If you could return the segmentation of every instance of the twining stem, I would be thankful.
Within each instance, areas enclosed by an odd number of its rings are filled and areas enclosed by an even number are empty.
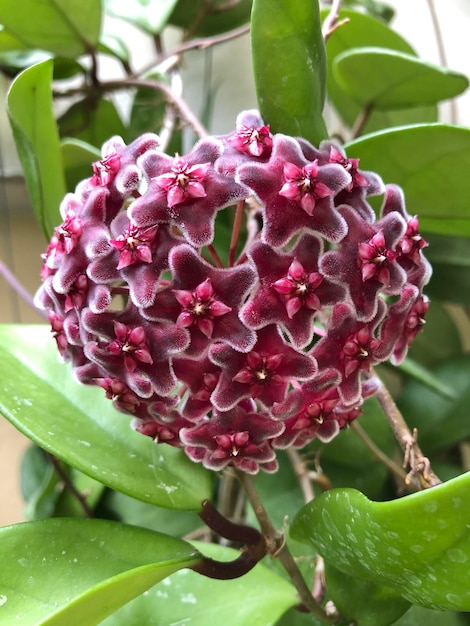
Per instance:
[[[244,207],[245,201],[241,199],[237,204],[233,227],[232,232],[230,246],[229,251],[228,266],[230,267],[234,266],[237,245],[243,220],[244,212]]]
[[[292,555],[289,550],[285,541],[284,535],[275,528],[268,515],[254,484],[251,476],[243,472],[236,471],[236,473],[256,516],[265,539],[268,551],[272,558],[277,557],[284,567],[296,588],[300,598],[305,607],[322,622],[327,623],[333,623],[324,610],[316,601],[313,597]]]
[[[391,426],[395,436],[404,453],[404,457],[403,468],[409,466],[410,470],[405,479],[405,484],[410,485],[412,480],[413,476],[417,477],[422,488],[424,489],[438,485],[442,482],[433,471],[430,466],[429,459],[424,456],[417,442],[417,433],[416,428],[412,434],[402,415],[388,390],[379,378],[379,386],[376,396]]]

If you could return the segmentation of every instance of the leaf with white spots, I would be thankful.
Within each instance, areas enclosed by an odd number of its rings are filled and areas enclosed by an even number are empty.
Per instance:
[[[361,492],[351,489],[332,489],[300,510],[294,519],[291,528],[292,537],[305,543],[313,544],[326,561],[345,574],[392,589],[409,602],[428,608],[459,611],[470,611],[469,565],[470,561],[470,502],[468,495],[470,484],[470,472],[439,486],[389,502],[371,502]]]

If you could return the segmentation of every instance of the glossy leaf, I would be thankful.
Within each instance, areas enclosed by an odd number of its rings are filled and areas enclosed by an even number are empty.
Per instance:
[[[409,416],[409,425],[418,429],[420,444],[426,455],[464,440],[470,436],[470,421],[468,417],[468,408],[470,404],[470,356],[463,356],[454,360],[440,363],[430,371],[445,385],[451,389],[454,395],[453,399],[446,398],[414,380],[406,384],[399,398],[399,406],[405,416]]]
[[[346,124],[352,126],[360,114],[362,109],[360,105],[344,91],[335,78],[332,69],[335,58],[343,52],[365,46],[376,46],[409,54],[414,56],[414,50],[399,34],[387,26],[382,19],[378,19],[362,12],[345,9],[340,12],[339,19],[349,19],[348,23],[338,29],[328,38],[326,47],[328,67],[327,78],[327,88],[328,98]],[[391,127],[408,124],[433,122],[437,121],[437,109],[435,105],[425,107],[415,107],[398,111],[374,111],[369,117],[361,132],[367,133]],[[323,20],[328,13],[326,8],[321,13]]]
[[[249,22],[252,5],[252,0],[240,0],[235,3],[231,3],[224,0],[214,0],[209,3],[204,0],[178,0],[176,6],[169,19],[169,23],[191,32],[193,37],[210,37],[236,28]]]
[[[415,605],[413,605],[399,620],[395,622],[394,626],[468,626],[468,616],[465,614],[460,614],[453,612],[445,612],[423,608]]]
[[[171,13],[177,3],[177,0],[135,0],[132,2],[124,2],[121,0],[105,0],[104,5],[106,12],[113,16],[124,20],[151,34],[159,34],[166,24]]]
[[[331,490],[307,505],[295,516],[290,531],[294,538],[315,546],[326,561],[350,576],[392,588],[408,601],[428,608],[463,611],[470,611],[470,590],[468,586],[468,564],[470,560],[470,530],[468,526],[470,507],[468,492],[470,485],[470,472],[436,487],[389,502],[372,502],[358,491],[350,489]]]
[[[98,41],[101,23],[101,0],[43,0],[39,2],[35,0],[23,0],[19,3],[14,0],[2,0],[0,7],[0,22],[19,40],[29,47],[46,50],[63,57],[74,58],[86,53],[95,48]]]
[[[73,191],[78,183],[85,178],[89,178],[92,174],[92,163],[102,158],[100,150],[92,145],[77,139],[69,138],[61,141],[61,147],[66,183],[68,191]]]
[[[0,384],[0,412],[20,430],[40,446],[89,476],[108,486],[145,502],[173,509],[199,510],[203,499],[210,499],[212,491],[212,474],[199,465],[192,463],[181,451],[166,445],[156,446],[150,439],[132,430],[127,417],[116,411],[99,388],[82,386],[73,380],[67,365],[59,362],[54,344],[45,326],[14,326],[2,325],[0,329],[0,356],[3,374]]]
[[[325,48],[322,34],[318,3],[301,0],[291,0],[288,4],[283,0],[254,0],[252,13],[251,28],[253,65],[258,103],[264,121],[271,125],[272,131],[303,137],[316,144],[328,136],[322,114],[325,96],[326,66]]]
[[[468,236],[466,237],[447,236],[429,233],[425,235],[430,245],[426,250],[426,255],[433,267],[433,273],[430,283],[425,289],[431,298],[437,298],[443,301],[454,302],[466,306],[470,306],[470,240],[469,235],[464,229],[460,234]]]
[[[218,625],[231,626],[251,625],[262,626],[272,626],[288,608],[298,604],[295,587],[272,572],[264,565],[260,563],[247,574],[237,579],[226,581],[212,580],[198,575],[191,571],[183,570],[166,579],[121,609],[103,622],[102,626],[141,626],[149,624],[156,626],[182,625],[187,623],[196,626]],[[194,544],[200,552],[218,560],[232,560],[239,555],[238,551],[222,546],[195,542]]]
[[[201,558],[196,549],[186,542],[151,531],[104,520],[52,519],[0,528],[0,553],[3,564],[8,558],[8,566],[0,569],[0,588],[2,592],[1,620],[3,624],[20,623],[24,626],[69,626],[74,623],[83,626],[93,626],[162,579],[180,569],[194,564]]]
[[[410,602],[402,598],[398,592],[388,586],[378,585],[371,581],[366,581],[354,576],[350,576],[342,572],[328,561],[325,565],[325,577],[328,591],[336,607],[343,617],[361,626],[388,626],[395,623],[411,606]]]
[[[58,126],[61,137],[73,137],[98,148],[113,135],[122,136],[125,132],[125,127],[113,103],[109,100],[101,99],[97,101],[90,99],[84,99],[71,106],[58,120]]]
[[[467,174],[470,168],[470,129],[442,124],[418,125],[388,130],[362,137],[347,144],[346,149],[348,155],[360,158],[362,169],[376,171],[381,175],[386,183],[395,183],[401,185],[405,193],[407,209],[409,213],[419,215],[420,229],[424,231],[470,237],[470,206],[468,202],[470,195],[470,178]]]
[[[16,145],[33,207],[43,231],[47,237],[51,237],[54,227],[60,222],[59,205],[65,193],[65,185],[63,175],[58,134],[52,106],[51,86],[53,66],[53,60],[47,60],[24,71],[13,82],[8,95],[8,113]]]
[[[346,51],[336,57],[332,66],[334,75],[341,87],[358,103],[364,107],[371,107],[383,110],[435,103],[457,96],[468,88],[468,79],[463,75],[426,62],[409,54],[377,47],[362,47]]]
[[[427,367],[434,365],[441,361],[454,358],[462,355],[463,350],[460,335],[454,321],[447,308],[437,300],[432,300],[426,316],[426,322],[424,330],[418,334],[415,340],[409,350],[408,356],[415,361]],[[429,285],[425,292],[430,293]],[[436,271],[435,265],[433,261],[433,271]],[[432,280],[434,282],[434,274]]]

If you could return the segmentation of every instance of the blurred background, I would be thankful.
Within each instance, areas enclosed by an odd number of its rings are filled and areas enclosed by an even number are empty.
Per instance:
[[[46,242],[32,211],[12,137],[4,104],[9,85],[9,79],[0,73],[0,220],[0,261],[30,294],[34,294],[39,282],[41,258]],[[198,116],[202,114],[208,89],[215,90],[215,101],[209,130],[215,134],[229,132],[234,126],[235,117],[240,110],[257,107],[251,67],[249,34],[207,50],[186,53],[182,75],[184,97]],[[20,460],[29,442],[4,419],[0,420],[0,526],[23,520],[23,505],[19,486]],[[446,61],[449,68],[470,75],[470,46],[468,36],[470,29],[470,0],[433,0],[445,48]],[[391,26],[411,43],[420,57],[434,63],[441,64],[439,48],[427,0],[387,0],[387,4],[393,6],[397,12]],[[43,323],[45,319],[20,297],[0,274],[0,323]],[[121,36],[130,44],[133,53],[132,66],[137,69],[144,67],[153,48],[153,42],[122,21],[107,16],[113,28],[123,29]],[[470,93],[467,92],[455,101],[454,111],[448,103],[441,104],[441,121],[453,121],[464,126],[470,126]],[[109,79],[121,77],[119,65],[108,58],[102,65],[102,74]],[[332,112],[326,110],[329,132],[341,131]],[[123,118],[129,113],[126,97],[115,102]],[[165,42],[168,50],[181,36],[175,28]]]

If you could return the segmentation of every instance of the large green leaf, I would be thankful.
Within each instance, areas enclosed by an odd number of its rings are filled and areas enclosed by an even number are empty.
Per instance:
[[[455,302],[470,307],[470,239],[465,230],[460,234],[467,234],[467,237],[448,236],[428,233],[424,235],[430,245],[425,251],[426,255],[433,267],[433,274],[426,291],[431,298],[437,298],[443,301]]]
[[[132,2],[124,2],[121,0],[104,0],[104,6],[107,13],[131,23],[150,34],[158,34],[165,26],[172,11],[177,3],[177,0],[135,0]]]
[[[443,124],[424,124],[388,130],[362,137],[347,144],[346,148],[348,155],[361,158],[361,168],[378,172],[386,183],[395,183],[402,186],[405,194],[408,213],[419,215],[421,231],[470,237],[470,178],[467,174],[470,168],[470,129]]]
[[[468,88],[468,79],[463,75],[426,62],[407,53],[376,47],[363,47],[344,52],[336,57],[333,63],[333,73],[340,86],[361,106],[384,110],[436,103],[457,96]]]
[[[351,576],[340,571],[329,562],[325,562],[325,574],[328,591],[336,607],[343,617],[361,626],[390,626],[410,608],[410,602],[402,598],[398,592],[391,588],[371,581],[367,581],[355,576]]]
[[[270,124],[273,131],[303,137],[316,144],[328,136],[322,114],[325,96],[326,66],[325,48],[322,34],[318,2],[299,0],[254,0],[252,12],[251,29],[253,65],[259,107],[265,122]]]
[[[192,37],[210,37],[236,28],[246,23],[250,20],[250,15],[252,4],[252,0],[239,0],[236,2],[228,2],[225,0],[178,0],[176,6],[169,19],[169,23],[184,29],[190,32]]]
[[[470,611],[470,588],[468,584],[468,565],[470,561],[470,502],[468,495],[470,484],[470,472],[436,487],[389,502],[372,502],[358,491],[351,489],[330,490],[306,506],[295,516],[291,528],[291,535],[298,540],[313,544],[326,561],[344,573],[375,584],[392,588],[408,601],[428,608],[463,611]]]
[[[46,236],[50,237],[55,226],[60,222],[59,205],[65,193],[65,185],[60,152],[58,133],[53,111],[51,89],[53,66],[53,60],[47,60],[22,72],[13,83],[8,94],[8,113],[14,137],[34,210]]]
[[[102,626],[162,626],[190,624],[196,626],[218,625],[231,626],[272,626],[288,608],[299,603],[294,586],[283,580],[260,563],[247,574],[237,579],[226,581],[211,580],[187,570],[183,570],[166,579],[144,594],[140,596],[103,622]],[[239,554],[236,550],[212,544],[204,544],[195,542],[195,546],[203,553],[212,558],[223,561],[235,559]]]
[[[101,152],[94,146],[81,140],[72,138],[66,138],[61,143],[61,147],[66,183],[68,191],[73,191],[78,183],[85,178],[89,178],[92,174],[92,163],[101,159]]]
[[[73,137],[98,148],[113,135],[123,136],[125,132],[125,127],[114,105],[111,101],[103,99],[96,100],[87,98],[72,105],[58,120],[59,134],[63,137]]]
[[[156,446],[152,440],[132,430],[127,417],[116,411],[99,388],[81,386],[73,379],[67,366],[59,362],[54,345],[45,326],[2,325],[0,329],[0,359],[2,363],[2,379],[0,385],[0,412],[27,436],[43,448],[89,476],[115,489],[145,502],[169,508],[187,510],[199,510],[203,499],[210,499],[212,491],[212,474],[199,465],[192,463],[181,451],[166,445]]]
[[[446,361],[437,365],[431,370],[436,377],[453,392],[454,398],[444,397],[416,381],[411,381],[406,384],[398,400],[399,406],[403,413],[408,419],[410,427],[418,429],[420,445],[426,454],[450,446],[468,438],[470,434],[469,408],[470,404],[470,356],[466,355],[451,361]]]
[[[59,56],[74,58],[88,52],[96,47],[99,37],[101,22],[101,0],[22,0],[18,2],[14,0],[2,0],[0,7],[0,23],[19,40],[29,47],[47,50]]]
[[[94,626],[120,607],[177,570],[194,564],[201,558],[196,549],[186,542],[151,531],[104,520],[50,519],[11,526],[0,529],[0,553],[3,566],[0,571],[1,623],[5,625],[17,623],[23,626],[68,626],[75,624],[82,626]]]

